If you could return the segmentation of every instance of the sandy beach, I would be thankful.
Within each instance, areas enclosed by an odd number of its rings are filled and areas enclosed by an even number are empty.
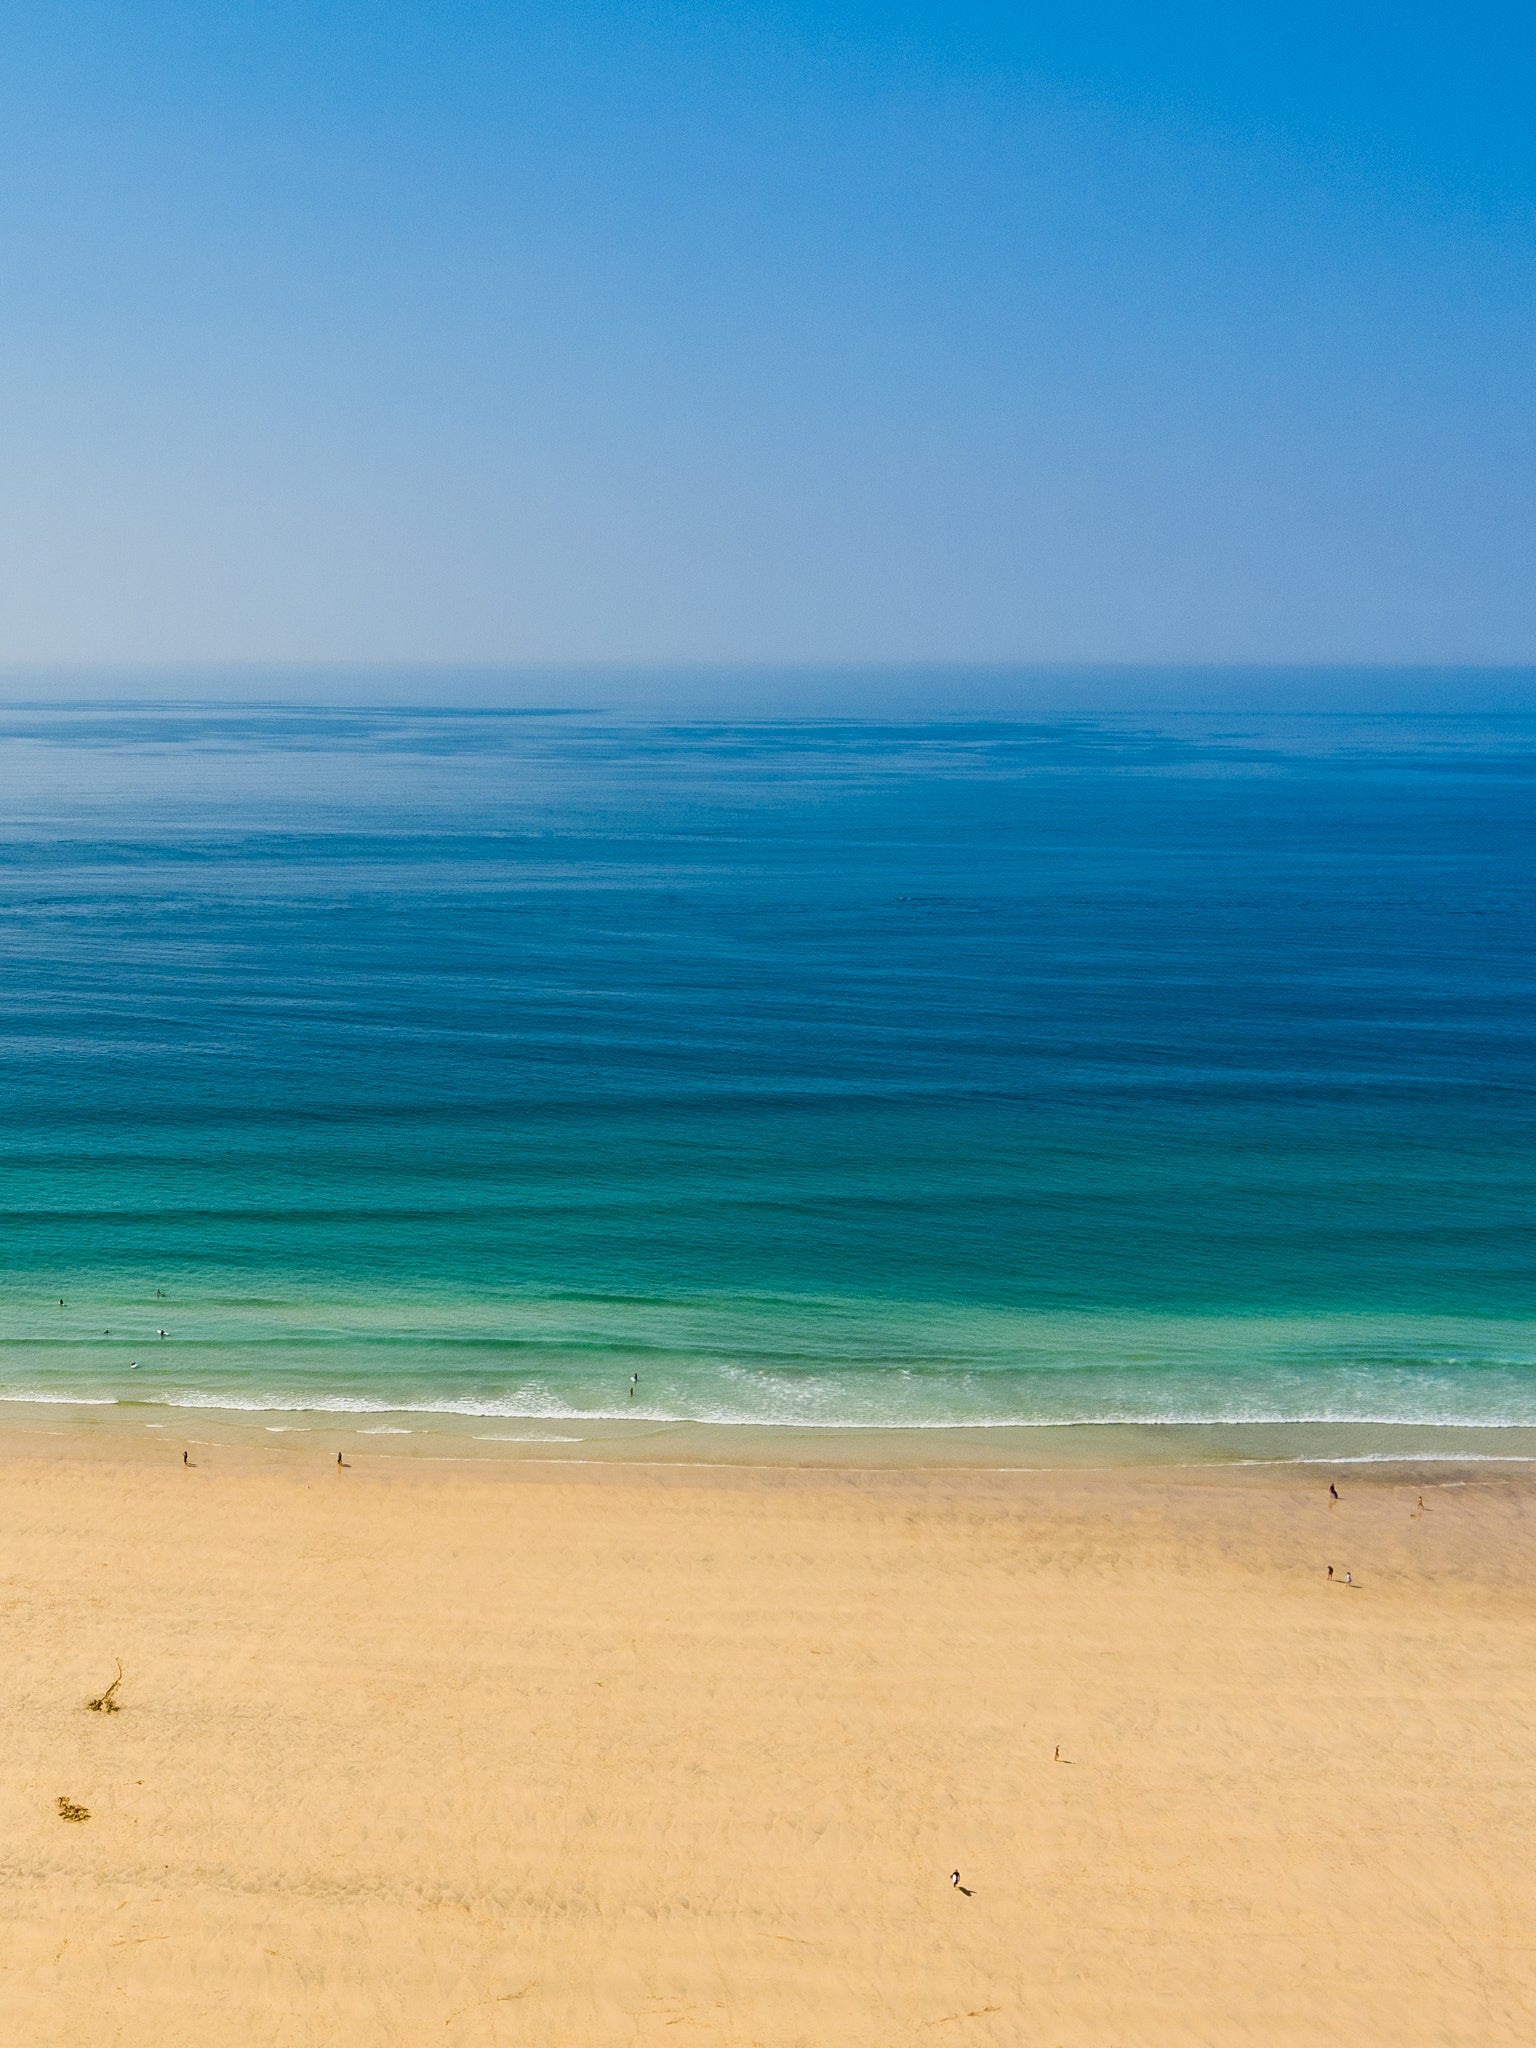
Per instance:
[[[0,1440],[3,1519],[0,2018],[8,2041],[145,2048],[696,2042],[884,2048],[910,2043],[1524,2042],[1536,2037],[1536,1580],[1532,1488],[1507,1468],[1345,1471],[1336,1508],[1319,1471],[773,1472],[352,1455],[341,1472],[314,1447],[238,1450],[82,1437]],[[115,1713],[89,1710],[122,1665]]]

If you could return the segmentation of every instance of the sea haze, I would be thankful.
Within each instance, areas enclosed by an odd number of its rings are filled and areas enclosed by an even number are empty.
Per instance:
[[[836,1427],[1311,1423],[1331,1430],[1414,1424],[1417,1447],[1536,1427],[1536,1011],[1536,717],[1121,716],[1055,722],[667,721],[575,713],[113,705],[0,710],[3,1034],[0,1394],[10,1399],[382,1417],[394,1426],[698,1422]]]

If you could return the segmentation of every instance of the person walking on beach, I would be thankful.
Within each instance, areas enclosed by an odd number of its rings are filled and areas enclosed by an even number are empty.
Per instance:
[[[345,1469],[345,1462],[342,1453],[338,1451],[336,1459],[337,1467]]]
[[[1330,1481],[1329,1491],[1331,1502],[1337,1503],[1340,1498],[1336,1485]]]
[[[184,1449],[183,1454],[183,1461],[184,1467],[189,1466],[189,1452]]]
[[[1330,1582],[1333,1581],[1335,1575],[1333,1566],[1330,1563],[1327,1567],[1327,1578]]]

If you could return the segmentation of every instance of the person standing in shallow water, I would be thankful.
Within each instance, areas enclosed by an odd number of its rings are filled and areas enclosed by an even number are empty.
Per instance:
[[[632,1373],[629,1386],[629,1398],[634,1399],[638,1382],[638,1374]]]

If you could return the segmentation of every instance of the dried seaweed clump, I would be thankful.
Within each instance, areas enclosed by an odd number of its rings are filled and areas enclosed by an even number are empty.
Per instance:
[[[91,1816],[88,1808],[61,1795],[57,1800],[57,1807],[60,1817],[67,1822],[81,1823],[89,1820]]]
[[[112,1714],[121,1710],[114,1696],[123,1680],[123,1672],[120,1660],[115,1660],[117,1664],[117,1675],[102,1695],[91,1699],[86,1703],[89,1711]]]

